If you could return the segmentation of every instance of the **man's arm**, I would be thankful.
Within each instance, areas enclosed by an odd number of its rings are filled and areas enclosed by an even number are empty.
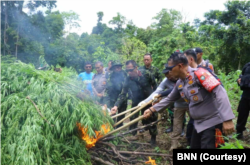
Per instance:
[[[166,97],[167,96],[172,92],[173,88],[171,88],[167,90],[159,93],[161,97]]]
[[[95,88],[94,84],[94,80],[95,74],[92,78],[92,83],[91,81],[92,89],[95,95],[99,94],[98,93]]]
[[[128,88],[129,88],[128,85],[128,79],[127,77],[123,86],[122,91],[119,95],[117,100],[115,104],[116,107],[117,105],[118,109],[124,101],[127,100]]]
[[[110,106],[110,95],[112,87],[111,78],[111,76],[109,75],[106,82],[106,87],[104,91],[103,98],[103,103],[107,105],[108,108],[113,108],[111,107]]]
[[[165,89],[165,85],[164,85],[167,80],[166,77],[160,84],[157,88],[148,98],[143,101],[146,102],[150,101],[153,97],[154,95],[158,94],[164,90]]]
[[[181,97],[178,90],[177,85],[176,85],[170,94],[166,97],[162,99],[159,103],[155,104],[152,108],[156,111],[157,111],[157,112],[167,108],[170,104],[176,101],[181,98]]]
[[[226,90],[220,85],[216,87],[215,87],[212,92],[215,94],[216,99],[217,103],[217,107],[221,117],[223,121],[226,121],[234,119],[235,117],[231,108],[230,103]]]
[[[215,87],[212,92],[215,94],[217,103],[217,107],[222,120],[223,120],[223,126],[222,130],[225,135],[228,135],[234,132],[235,131],[234,127],[234,123],[233,123],[232,119],[236,118],[235,117],[231,108],[229,100],[225,89],[220,85],[216,87]]]
[[[176,101],[181,98],[181,97],[178,90],[177,85],[176,85],[168,97],[163,98],[161,101],[150,108],[144,111],[144,118],[146,119],[152,115],[153,115],[154,112],[158,112],[165,109],[169,106],[173,104],[172,103]]]

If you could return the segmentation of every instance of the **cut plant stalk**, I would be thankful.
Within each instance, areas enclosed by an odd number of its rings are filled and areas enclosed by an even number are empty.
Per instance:
[[[125,111],[111,117],[112,119],[116,117],[120,116],[129,112],[137,109],[138,107],[139,109],[139,106],[135,106],[137,107],[134,107]]]
[[[119,131],[130,126],[131,125],[143,119],[144,118],[143,114],[142,116],[140,116],[137,118],[131,121],[125,125],[116,129],[112,131],[111,131],[99,139],[100,140],[106,137]]]
[[[150,101],[146,103],[136,110],[124,118],[119,121],[115,124],[114,123],[114,127],[118,125],[124,121],[132,116],[138,112],[142,109],[144,108],[153,102],[153,100],[150,100]]]

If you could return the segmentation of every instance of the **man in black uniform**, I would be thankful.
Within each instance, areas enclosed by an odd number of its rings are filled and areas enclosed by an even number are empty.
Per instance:
[[[127,73],[123,70],[122,69],[122,64],[118,62],[114,62],[110,68],[110,72],[111,71],[108,78],[107,79],[107,83],[106,88],[104,92],[104,97],[103,101],[105,105],[106,104],[108,108],[112,108],[115,104],[117,100],[119,95],[121,94],[124,84],[125,81],[127,77]],[[120,104],[121,104],[119,109],[118,112],[120,113],[126,110],[127,106],[127,97],[124,97]],[[117,122],[124,118],[125,116],[126,115],[122,115],[118,117],[117,118]],[[122,123],[118,125],[117,128],[123,125]]]
[[[242,72],[242,74],[241,74],[239,79],[237,80],[238,84],[243,91],[241,99],[239,104],[238,111],[238,116],[236,128],[238,136],[237,134],[237,138],[239,139],[243,139],[243,132],[246,128],[245,127],[249,116],[250,106],[250,62],[249,62],[243,67]]]
[[[132,107],[134,107],[138,105],[138,103],[145,99],[153,92],[153,88],[152,86],[155,82],[155,81],[154,77],[150,71],[146,70],[139,70],[138,71],[136,62],[134,60],[130,60],[126,62],[126,72],[127,72],[129,76],[127,78],[123,87],[122,92],[119,96],[116,102],[114,107],[111,109],[111,113],[114,114],[122,107],[122,101],[123,103],[125,98],[126,99],[129,89],[130,90],[132,94]],[[151,144],[153,145],[157,144],[156,143],[157,128],[155,124],[154,126],[150,127],[149,130],[151,137]],[[156,114],[149,118],[150,119],[144,120],[142,121],[143,125],[148,124],[157,120],[157,114]],[[130,126],[130,130],[134,129],[137,127],[138,123],[138,122]],[[132,120],[138,117],[139,113],[137,113],[130,118],[130,120]],[[137,130],[131,133],[135,136],[137,134]],[[142,110],[142,114],[144,111],[147,107],[143,109]]]

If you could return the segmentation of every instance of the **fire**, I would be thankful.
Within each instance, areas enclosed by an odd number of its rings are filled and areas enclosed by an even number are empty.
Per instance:
[[[144,162],[147,164],[156,165],[155,160],[151,159],[151,157],[149,157],[149,161]]]
[[[77,123],[77,128],[78,126],[79,132],[80,130],[82,135],[81,137],[86,143],[86,148],[89,149],[94,146],[95,146],[95,144],[98,140],[99,139],[103,136],[101,133],[101,131],[95,131],[96,136],[95,137],[97,138],[91,137],[93,138],[89,137],[89,135],[87,133],[87,128],[81,127],[81,124],[79,123]],[[100,127],[103,129],[104,134],[107,134],[110,130],[110,128],[108,124],[104,124]]]

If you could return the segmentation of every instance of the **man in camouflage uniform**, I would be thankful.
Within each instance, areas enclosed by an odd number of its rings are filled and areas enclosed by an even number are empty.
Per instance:
[[[122,90],[122,92],[119,96],[117,102],[116,100],[115,106],[111,109],[111,113],[115,114],[120,107],[121,109],[121,104],[126,100],[129,90],[131,91],[132,95],[132,107],[134,107],[138,105],[138,103],[147,98],[153,91],[153,85],[151,85],[156,83],[154,77],[150,71],[146,70],[139,70],[138,71],[136,62],[134,60],[130,60],[126,62],[126,72],[127,72],[129,76],[126,80]],[[149,130],[151,137],[151,144],[154,145],[156,144],[157,126],[155,125],[151,127],[150,126]],[[142,124],[144,125],[148,124],[157,120],[157,113],[150,118],[146,120],[142,120]],[[138,124],[138,122],[132,125],[131,125],[129,129],[131,130],[136,128]],[[134,115],[129,119],[132,120],[139,116],[139,111],[138,113]],[[137,130],[131,133],[135,136],[137,134]],[[141,110],[142,114],[146,108],[147,110],[147,107]]]
[[[159,85],[162,79],[162,76],[158,68],[151,65],[151,64],[153,60],[151,54],[148,54],[148,53],[144,55],[144,66],[139,67],[140,70],[146,70],[151,72],[155,79],[157,79],[157,80],[155,84],[153,84],[153,90],[156,90],[157,86],[158,83]]]
[[[104,94],[104,101],[103,99],[104,104],[106,104],[108,108],[110,108],[114,107],[119,95],[122,91],[124,84],[125,81],[127,77],[127,73],[123,70],[122,69],[122,64],[118,62],[115,62],[110,68],[111,73],[110,73],[108,78],[107,79],[107,83],[106,88]],[[123,98],[125,99],[121,102],[121,105],[118,111],[120,113],[126,110],[127,106],[127,98]],[[117,118],[117,122],[124,118],[125,116],[126,115],[122,115],[118,117]],[[117,128],[123,125],[122,123],[118,125]]]
[[[92,87],[95,98],[100,104],[103,104],[103,99],[104,91],[106,87],[106,78],[105,73],[103,69],[103,63],[98,61],[98,62],[95,63],[95,68],[97,72],[93,77],[92,80]]]

